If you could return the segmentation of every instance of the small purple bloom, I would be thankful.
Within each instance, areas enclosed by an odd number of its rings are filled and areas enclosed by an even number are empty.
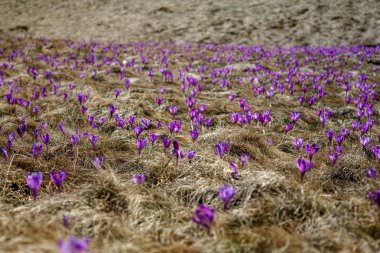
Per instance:
[[[302,147],[304,140],[300,138],[296,138],[293,140],[293,144],[298,152],[299,152],[301,147]]]
[[[82,114],[85,114],[87,112],[88,108],[84,106],[81,106],[81,110]]]
[[[117,99],[121,92],[119,89],[116,89],[114,92],[115,98]]]
[[[362,136],[360,139],[360,143],[361,143],[363,149],[365,149],[367,145],[371,142],[371,138],[369,137]]]
[[[143,184],[146,179],[146,176],[143,174],[139,174],[137,175],[133,175],[132,178],[132,182],[137,185],[139,185]]]
[[[169,110],[171,114],[173,117],[177,114],[178,110],[178,107],[174,106],[169,106]]]
[[[375,168],[371,168],[367,171],[366,176],[369,178],[377,178],[378,174],[377,170]]]
[[[66,177],[68,173],[67,171],[65,172],[64,172],[60,170],[59,169],[58,173],[57,173],[53,171],[50,174],[51,181],[57,186],[59,192],[60,192],[62,184]]]
[[[112,118],[113,115],[116,111],[116,107],[112,104],[108,106],[110,107],[108,109],[110,114],[110,118]]]
[[[39,156],[42,152],[42,144],[38,144],[34,143],[32,147],[32,154],[35,160],[37,160]]]
[[[228,153],[229,151],[229,145],[227,143],[221,142],[217,144],[216,143],[214,150],[214,154],[218,156],[222,159],[223,159],[224,155]]]
[[[174,140],[173,143],[173,149],[171,153],[175,155],[176,157],[176,165],[178,165],[179,158],[180,159],[181,159],[185,157],[185,155],[182,151],[180,147],[180,145],[178,141]]]
[[[227,210],[229,202],[231,201],[234,196],[235,196],[236,192],[235,187],[226,185],[221,188],[220,188],[219,192],[219,196],[223,202],[224,204],[223,209],[226,210]]]
[[[239,179],[237,178],[238,172],[238,167],[236,163],[230,162],[229,165],[232,170],[232,171],[231,175],[233,179]]]
[[[155,101],[159,107],[163,102],[163,98],[161,97],[157,97],[155,100]]]
[[[168,148],[170,147],[171,143],[171,139],[166,137],[167,136],[163,136],[162,141],[164,147],[164,151]]]
[[[45,145],[46,147],[47,152],[48,150],[48,145],[50,141],[50,134],[48,133],[44,135],[40,135],[40,137],[42,141]]]
[[[58,127],[63,136],[65,137],[65,132],[64,127],[62,123],[60,123],[59,122]]]
[[[313,164],[312,165],[311,161],[299,158],[296,163],[297,166],[299,171],[300,171],[301,175],[301,183],[303,179],[305,174],[312,168]]]
[[[329,130],[331,131],[326,130],[325,133],[325,135],[331,144],[334,134],[334,130]]]
[[[140,126],[135,126],[134,129],[133,129],[136,136],[137,139],[143,131],[143,128]]]
[[[340,154],[336,152],[329,152],[329,158],[331,161],[333,165],[335,165],[340,156]]]
[[[291,119],[294,125],[300,118],[301,116],[301,113],[299,112],[291,112]]]
[[[209,209],[206,205],[201,204],[197,209],[195,212],[195,216],[191,217],[191,220],[196,223],[202,226],[206,229],[208,233],[210,232],[212,223],[213,223],[214,217],[214,212],[215,212],[214,208],[210,207]]]
[[[285,132],[286,134],[293,129],[293,125],[289,123],[288,122],[285,126]]]
[[[72,135],[70,139],[71,142],[73,146],[77,144],[79,140],[79,137],[74,135]]]
[[[190,164],[192,160],[195,156],[196,154],[196,152],[195,151],[189,150],[187,152],[187,157],[189,161]]]
[[[244,153],[241,155],[241,160],[242,168],[246,163],[247,165],[247,161],[248,162],[250,158],[248,154]]]
[[[82,253],[87,251],[88,249],[88,247],[89,241],[87,237],[85,237],[81,240],[78,239],[74,237],[72,237],[66,242],[65,242],[62,240],[59,241],[59,247],[60,253]]]
[[[191,139],[192,137],[192,139],[194,143],[197,139],[199,135],[199,131],[195,129],[196,130],[192,130],[189,132]]]
[[[320,147],[315,144],[311,144],[313,145],[304,145],[303,147],[305,151],[309,156],[309,160],[311,161],[314,154],[317,153],[320,148]]]
[[[32,112],[37,116],[39,112],[39,107],[38,106],[34,106],[32,109]]]
[[[156,126],[157,129],[161,129],[163,126],[164,125],[160,122],[158,122],[157,121]]]
[[[380,190],[376,190],[374,193],[368,192],[368,196],[380,209]]]
[[[37,199],[38,191],[42,183],[43,176],[42,172],[35,173],[29,174],[31,173],[27,172],[26,177],[26,182],[29,188],[33,195],[35,201]],[[42,148],[42,145],[41,146]]]
[[[146,129],[148,129],[149,128],[151,124],[151,120],[143,119],[141,121],[142,126]]]
[[[156,134],[149,134],[149,140],[151,141],[152,145],[160,138],[160,135]]]
[[[91,143],[94,151],[95,149],[96,151],[96,144],[98,139],[96,135],[92,134],[91,133],[89,140]]]
[[[5,159],[9,158],[8,157],[8,153],[6,148],[5,147],[1,147],[3,148],[0,148],[2,154]]]
[[[343,142],[344,138],[342,135],[339,135],[335,136],[335,141],[337,142],[338,146],[341,146],[342,142]]]
[[[104,162],[104,158],[101,156],[99,157],[94,157],[92,160],[92,164],[93,164],[95,168],[99,170],[102,166]]]
[[[136,139],[136,143],[138,151],[139,156],[140,155],[142,150],[148,143],[148,141],[144,139]]]

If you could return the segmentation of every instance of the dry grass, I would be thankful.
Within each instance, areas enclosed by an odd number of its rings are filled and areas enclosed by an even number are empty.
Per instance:
[[[151,83],[145,75],[129,70],[125,73],[132,81],[130,93],[124,90],[122,81],[118,77],[119,67],[113,64],[110,75],[106,75],[103,66],[96,77],[78,78],[80,71],[68,69],[68,65],[63,65],[53,72],[54,78],[61,83],[62,89],[71,83],[78,85],[66,102],[51,95],[34,103],[41,107],[41,113],[37,118],[21,107],[8,105],[4,99],[0,103],[0,124],[2,128],[0,147],[5,146],[8,134],[15,131],[19,123],[18,114],[27,116],[28,132],[23,141],[16,140],[9,160],[0,162],[0,252],[57,252],[57,240],[73,235],[90,237],[90,252],[344,252],[371,252],[378,248],[380,237],[378,210],[366,196],[367,191],[380,188],[379,182],[365,178],[365,171],[376,163],[361,153],[357,133],[345,141],[344,155],[333,168],[328,158],[329,145],[320,130],[320,124],[314,109],[299,106],[297,102],[286,95],[277,95],[272,102],[273,122],[264,132],[253,124],[241,128],[230,123],[229,112],[239,111],[237,103],[226,103],[228,91],[212,86],[206,77],[204,92],[197,98],[197,104],[204,103],[207,107],[206,116],[215,119],[211,130],[203,129],[195,145],[187,134],[190,129],[186,106],[177,81],[168,84],[156,76]],[[178,119],[183,120],[183,131],[176,138],[184,149],[195,149],[198,155],[190,165],[185,159],[176,168],[174,159],[162,152],[161,144],[150,145],[138,157],[135,146],[135,138],[131,131],[117,129],[111,120],[99,130],[90,129],[74,95],[87,90],[93,95],[86,104],[91,114],[108,118],[107,106],[113,102],[122,116],[133,114],[139,119],[147,118],[167,124],[171,119],[167,107],[174,104],[179,107]],[[43,75],[42,70],[52,68],[35,59],[40,53],[50,55],[56,53],[61,61],[75,51],[65,46],[70,41],[51,41],[45,47],[42,40],[17,39],[3,35],[0,45],[6,52],[32,44],[32,48],[24,48],[26,61],[17,60],[13,71],[4,71],[7,81],[17,76],[24,91],[17,96],[30,99],[30,94],[25,91],[27,87],[47,85],[41,76],[35,81],[25,71],[32,64]],[[314,158],[315,168],[307,174],[304,184],[300,184],[300,177],[295,165],[297,155],[291,143],[295,136],[305,138],[306,143],[318,143],[323,147]],[[329,86],[322,108],[331,108],[335,115],[326,128],[338,130],[349,125],[348,119],[353,119],[353,107],[347,106],[348,114],[336,112],[342,109],[343,97]],[[30,148],[33,142],[32,131],[41,122],[48,123],[52,141],[49,148],[37,162],[30,158]],[[188,220],[199,203],[215,206],[217,211],[211,235]],[[75,148],[71,146],[68,138],[63,139],[57,128],[59,122],[63,123],[69,135],[77,129],[99,135],[98,149],[93,151],[89,142],[81,140]],[[44,179],[38,200],[34,203],[25,184],[26,171],[43,171]],[[255,111],[261,112],[268,108],[268,100],[254,98],[246,85],[232,87],[239,98],[246,98]],[[217,190],[224,184],[234,185],[238,190],[228,212],[223,212]],[[238,160],[243,151],[255,159],[240,171],[239,180],[231,181],[229,162]],[[60,194],[49,181],[49,172],[53,169],[66,169],[70,174]],[[292,111],[301,111],[303,116],[293,131],[284,136],[283,126]],[[230,143],[230,153],[222,160],[214,155],[213,146],[220,141]],[[104,169],[98,171],[90,164],[94,155],[103,155],[105,159]],[[147,174],[147,181],[141,186],[132,185],[131,175],[139,173]],[[166,87],[169,91],[163,95],[165,102],[160,108],[154,103],[159,87]],[[185,67],[185,59],[169,67],[174,72]],[[70,217],[70,228],[63,228],[62,215]],[[122,88],[122,94],[116,101],[112,91],[117,88]],[[80,60],[89,50],[89,46],[77,51]],[[379,128],[375,125],[371,135],[379,134]],[[7,90],[4,85],[0,89],[1,98]],[[235,72],[237,76],[245,74],[243,69]],[[265,144],[266,139],[272,139],[273,145]],[[369,71],[369,64],[359,71]],[[166,129],[154,131],[163,135]],[[101,51],[98,59],[106,56]],[[0,62],[6,62],[3,54]],[[276,68],[269,62],[268,68]],[[378,77],[371,82],[380,82]],[[376,112],[375,121],[380,121]],[[223,63],[212,67],[223,67]],[[348,65],[343,70],[350,70]]]

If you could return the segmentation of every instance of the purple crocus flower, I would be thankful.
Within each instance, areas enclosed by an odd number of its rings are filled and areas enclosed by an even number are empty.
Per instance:
[[[143,131],[143,128],[140,126],[134,126],[134,128],[133,129],[136,136],[137,139]]]
[[[151,140],[152,146],[160,137],[160,135],[156,134],[150,134],[149,137],[150,142]]]
[[[35,173],[29,174],[31,173],[27,172],[26,177],[26,182],[29,188],[33,195],[34,199],[35,200],[36,200],[38,195],[38,191],[42,183],[43,176],[42,172]],[[42,149],[42,144],[41,147]]]
[[[368,196],[380,209],[380,190],[376,190],[374,193],[368,192]]]
[[[161,97],[157,97],[155,100],[155,101],[159,107],[163,102],[163,98]]]
[[[228,208],[228,205],[229,203],[235,195],[236,193],[235,187],[226,185],[221,188],[220,188],[219,192],[219,196],[223,202],[224,203],[223,208],[225,210],[229,209]]]
[[[151,124],[151,120],[143,119],[141,121],[142,126],[146,129],[150,129],[149,128]]]
[[[355,121],[353,121],[352,123],[351,121],[351,126],[353,130],[354,131],[355,131],[360,127],[360,123]]]
[[[311,161],[299,158],[296,163],[297,167],[301,174],[301,183],[303,180],[304,176],[306,173],[307,172],[312,168],[313,164],[312,165]]]
[[[98,139],[96,135],[92,134],[91,133],[89,140],[91,143],[94,151],[95,149],[96,151],[96,143]]]
[[[331,131],[326,130],[325,133],[325,135],[331,144],[334,134],[334,130],[329,130]]]
[[[112,118],[113,115],[116,111],[116,107],[112,104],[108,106],[110,107],[108,109],[110,114],[110,118]]]
[[[309,160],[311,161],[314,154],[317,153],[320,148],[320,147],[315,144],[311,144],[313,145],[304,145],[303,147],[305,151],[309,156]]]
[[[62,123],[60,123],[59,122],[58,127],[63,136],[65,137],[65,131],[64,127]]]
[[[44,135],[40,135],[40,137],[42,141],[45,145],[46,147],[47,152],[48,150],[48,145],[50,141],[50,134],[48,133]]]
[[[138,151],[139,156],[140,155],[142,150],[148,143],[148,141],[144,139],[136,139],[136,143]]]
[[[157,121],[156,126],[157,129],[161,129],[163,126],[164,125],[160,122],[158,122]]]
[[[217,144],[216,143],[214,150],[214,154],[218,156],[222,159],[223,159],[224,155],[228,153],[229,151],[229,145],[227,143],[221,142]]]
[[[196,151],[188,150],[187,153],[187,157],[189,161],[190,164],[192,160],[195,156],[196,154]]]
[[[211,118],[206,118],[204,122],[204,123],[206,127],[206,128],[210,128],[213,122],[213,119]]]
[[[343,143],[344,137],[342,135],[339,135],[335,136],[335,139],[339,147],[340,145],[341,147],[342,141]]]
[[[70,139],[71,142],[73,146],[77,144],[79,140],[79,137],[74,135],[72,135]]]
[[[102,166],[104,162],[104,157],[100,156],[98,157],[94,157],[92,160],[92,164],[93,164],[95,168],[99,170]]]
[[[180,145],[178,141],[174,140],[173,143],[173,149],[171,153],[175,155],[176,157],[176,167],[178,164],[179,159],[181,159],[185,157],[185,155],[182,151],[180,147]]]
[[[80,94],[77,94],[77,98],[79,102],[81,105],[85,102],[86,102],[87,99],[86,98],[82,93],[78,93]]]
[[[12,149],[13,145],[13,140],[16,139],[16,134],[14,133],[12,133],[8,135],[8,138],[7,145],[9,149]]]
[[[135,121],[135,117],[133,115],[129,115],[131,116],[126,117],[126,120],[132,129],[133,126]]]
[[[8,153],[6,148],[5,147],[1,147],[3,148],[0,148],[2,154],[5,159],[9,158],[8,157]]]
[[[331,161],[333,165],[335,165],[340,156],[340,154],[336,152],[329,152],[329,158]]]
[[[34,143],[32,147],[32,154],[35,160],[37,160],[39,156],[42,152],[42,144],[38,144]]]
[[[195,129],[196,130],[192,130],[189,132],[191,139],[192,137],[192,139],[194,143],[197,139],[199,135],[199,131]]]
[[[241,163],[242,167],[248,162],[250,158],[248,154],[244,153],[241,155]]]
[[[293,129],[293,125],[289,123],[288,122],[285,126],[285,132],[286,134]]]
[[[60,253],[82,253],[87,251],[88,249],[88,247],[89,241],[87,237],[85,237],[80,240],[74,237],[72,237],[66,242],[65,242],[62,240],[59,241],[59,247]]]
[[[65,172],[64,172],[60,170],[59,169],[58,173],[51,171],[50,176],[51,180],[57,187],[59,192],[60,192],[62,184],[66,177],[68,173],[67,171]]]
[[[174,117],[177,113],[178,111],[178,107],[174,106],[169,106],[169,110],[171,114],[173,117],[174,119]]]
[[[365,149],[367,145],[371,142],[371,138],[369,137],[362,136],[360,139],[360,142],[362,146],[363,150]]]
[[[210,233],[212,222],[213,224],[214,216],[214,212],[215,212],[214,208],[211,207],[209,208],[203,204],[201,204],[197,209],[195,212],[195,216],[191,217],[191,220],[196,223],[202,226],[206,229],[208,233]]]
[[[301,147],[302,147],[304,140],[300,138],[296,138],[293,140],[293,144],[298,152],[299,152]]]
[[[168,148],[170,147],[171,143],[171,139],[166,137],[167,136],[163,136],[162,141],[164,147],[164,151]]]
[[[116,89],[114,92],[115,98],[117,99],[121,92],[119,89]]]
[[[371,146],[370,148],[370,152],[374,155],[377,160],[380,160],[380,146]]]
[[[98,120],[99,124],[100,127],[104,125],[106,121],[106,119],[102,117],[101,116]]]
[[[85,114],[88,110],[88,108],[84,106],[81,106],[81,110],[82,114]]]
[[[229,165],[232,170],[232,171],[231,175],[233,179],[239,179],[237,178],[238,172],[238,167],[236,163],[230,162]]]
[[[341,133],[345,139],[346,138],[350,135],[350,130],[345,128],[344,128],[342,130],[341,128]]]
[[[21,127],[19,127],[16,129],[18,134],[20,137],[20,138],[24,138],[23,137],[26,131],[26,125],[24,124],[22,124]]]
[[[133,175],[132,178],[132,182],[137,185],[142,185],[146,179],[146,176],[143,174],[139,174],[137,175]]]
[[[373,178],[371,179],[377,178],[378,174],[377,170],[375,168],[371,168],[367,171],[366,176],[369,178]]]
[[[32,112],[37,116],[39,112],[39,107],[38,106],[34,106],[32,109]]]
[[[301,113],[299,112],[291,112],[291,119],[294,125],[300,118],[301,116]]]

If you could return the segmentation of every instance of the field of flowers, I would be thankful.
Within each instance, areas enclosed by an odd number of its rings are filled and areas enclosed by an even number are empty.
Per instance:
[[[2,33],[0,42],[0,252],[291,252],[371,252],[380,249],[380,185],[378,177],[380,154],[379,102],[380,90],[380,47],[274,48],[254,46],[199,44],[143,43],[118,44],[95,41],[85,42],[9,36]]]

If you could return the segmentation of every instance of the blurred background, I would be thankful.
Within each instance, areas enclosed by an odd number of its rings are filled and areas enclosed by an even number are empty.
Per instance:
[[[180,1],[176,0],[27,0],[0,0],[0,31],[15,34],[26,34],[36,37],[41,35],[50,38],[65,38],[77,40],[97,40],[121,42],[167,42],[195,42],[244,44],[249,45],[257,44],[272,46],[334,46],[358,44],[369,45],[380,45],[380,0],[258,0],[221,0],[217,1],[203,0]]]

